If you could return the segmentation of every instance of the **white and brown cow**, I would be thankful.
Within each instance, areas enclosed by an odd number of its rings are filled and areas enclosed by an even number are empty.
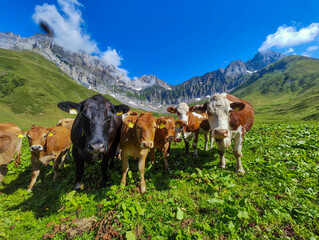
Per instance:
[[[206,113],[202,114],[199,114],[195,112],[190,112],[187,104],[181,101],[176,108],[172,107],[168,107],[167,110],[168,112],[177,114],[179,120],[175,122],[175,137],[174,141],[179,142],[183,136],[185,144],[187,155],[189,152],[189,142],[193,137],[193,142],[194,156],[196,157],[198,156],[197,151],[198,134],[204,134],[205,138],[205,146],[204,150],[208,149],[207,148],[208,142],[208,136],[210,132],[210,127],[208,122],[208,118]],[[210,150],[212,147],[213,139],[211,135],[211,139]]]
[[[0,126],[0,183],[6,174],[8,169],[8,165],[14,158],[16,154],[15,163],[16,168],[20,163],[20,157],[23,134],[23,133],[20,128],[16,125],[12,123],[1,123]]]
[[[236,172],[245,173],[241,163],[242,151],[241,151],[245,133],[251,129],[254,121],[254,110],[250,103],[244,100],[229,94],[224,93],[220,94],[216,94],[204,104],[194,106],[191,110],[194,111],[203,111],[207,112],[210,126],[213,132],[213,135],[218,147],[220,158],[219,167],[224,169],[226,165],[225,158],[225,150],[231,145],[231,141],[234,140],[234,147],[233,152],[236,158]]]

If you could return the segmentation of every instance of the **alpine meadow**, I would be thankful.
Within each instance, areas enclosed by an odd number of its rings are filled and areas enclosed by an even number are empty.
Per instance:
[[[157,3],[150,1],[106,1],[56,0],[33,4],[32,8],[22,0],[5,1],[0,12],[7,20],[0,27],[0,239],[16,240],[27,239],[119,239],[123,240],[208,239],[224,240],[233,239],[319,239],[319,25],[316,21],[319,5],[315,0],[305,0],[304,4],[294,0],[289,3],[248,1],[163,1]]]

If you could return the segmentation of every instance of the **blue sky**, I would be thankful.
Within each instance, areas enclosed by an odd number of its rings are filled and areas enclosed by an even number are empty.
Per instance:
[[[56,1],[13,0],[2,2],[0,10],[0,32],[12,32],[23,37],[29,37],[41,30],[36,23],[39,19],[44,17],[53,27],[56,33],[58,42],[74,51],[80,50],[101,57],[106,63],[115,65],[126,73],[131,78],[140,76],[144,74],[152,74],[169,83],[175,85],[187,80],[194,76],[199,76],[216,69],[226,67],[229,62],[238,59],[246,61],[252,58],[260,50],[271,49],[285,53],[319,57],[319,0],[289,1],[273,0],[261,1],[253,0],[249,1],[227,0],[223,1],[201,0],[157,1],[131,0],[99,0],[60,0]],[[67,26],[61,30],[63,24]]]

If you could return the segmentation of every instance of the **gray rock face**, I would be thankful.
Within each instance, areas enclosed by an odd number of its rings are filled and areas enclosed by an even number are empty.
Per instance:
[[[207,73],[202,76],[194,77],[178,85],[174,86],[170,85],[151,74],[142,76],[133,80],[129,78],[119,69],[111,65],[107,66],[102,60],[97,57],[82,53],[73,53],[65,50],[54,43],[52,38],[45,34],[36,34],[32,37],[22,38],[18,35],[11,33],[0,33],[0,48],[16,50],[17,51],[27,50],[35,52],[42,55],[47,59],[54,63],[74,80],[87,88],[95,90],[101,93],[107,93],[123,102],[127,103],[131,106],[153,111],[158,111],[166,105],[177,104],[182,101],[187,102],[201,99],[205,97],[210,96],[217,92],[228,92],[242,83],[248,80],[254,72],[286,56],[280,53],[272,51],[266,51],[261,53],[257,53],[252,60],[245,62],[238,60],[233,61],[226,68]]]

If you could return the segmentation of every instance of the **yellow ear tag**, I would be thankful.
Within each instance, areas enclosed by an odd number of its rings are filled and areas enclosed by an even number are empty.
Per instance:
[[[202,112],[202,110],[198,110],[198,113],[201,114]]]
[[[159,127],[161,129],[165,128],[165,124],[163,123],[161,123]]]
[[[129,128],[133,128],[134,126],[135,125],[131,122],[128,124]]]
[[[117,112],[117,115],[122,115],[124,113],[122,112]]]
[[[75,109],[69,109],[69,113],[72,114],[78,114],[77,110]]]
[[[180,127],[180,125],[178,124],[176,124],[176,127]]]
[[[46,136],[51,137],[53,136],[53,133],[50,133]]]
[[[20,135],[19,133],[18,138],[24,138],[24,137],[21,133]]]
[[[236,107],[232,110],[234,111],[238,111],[238,107]]]

